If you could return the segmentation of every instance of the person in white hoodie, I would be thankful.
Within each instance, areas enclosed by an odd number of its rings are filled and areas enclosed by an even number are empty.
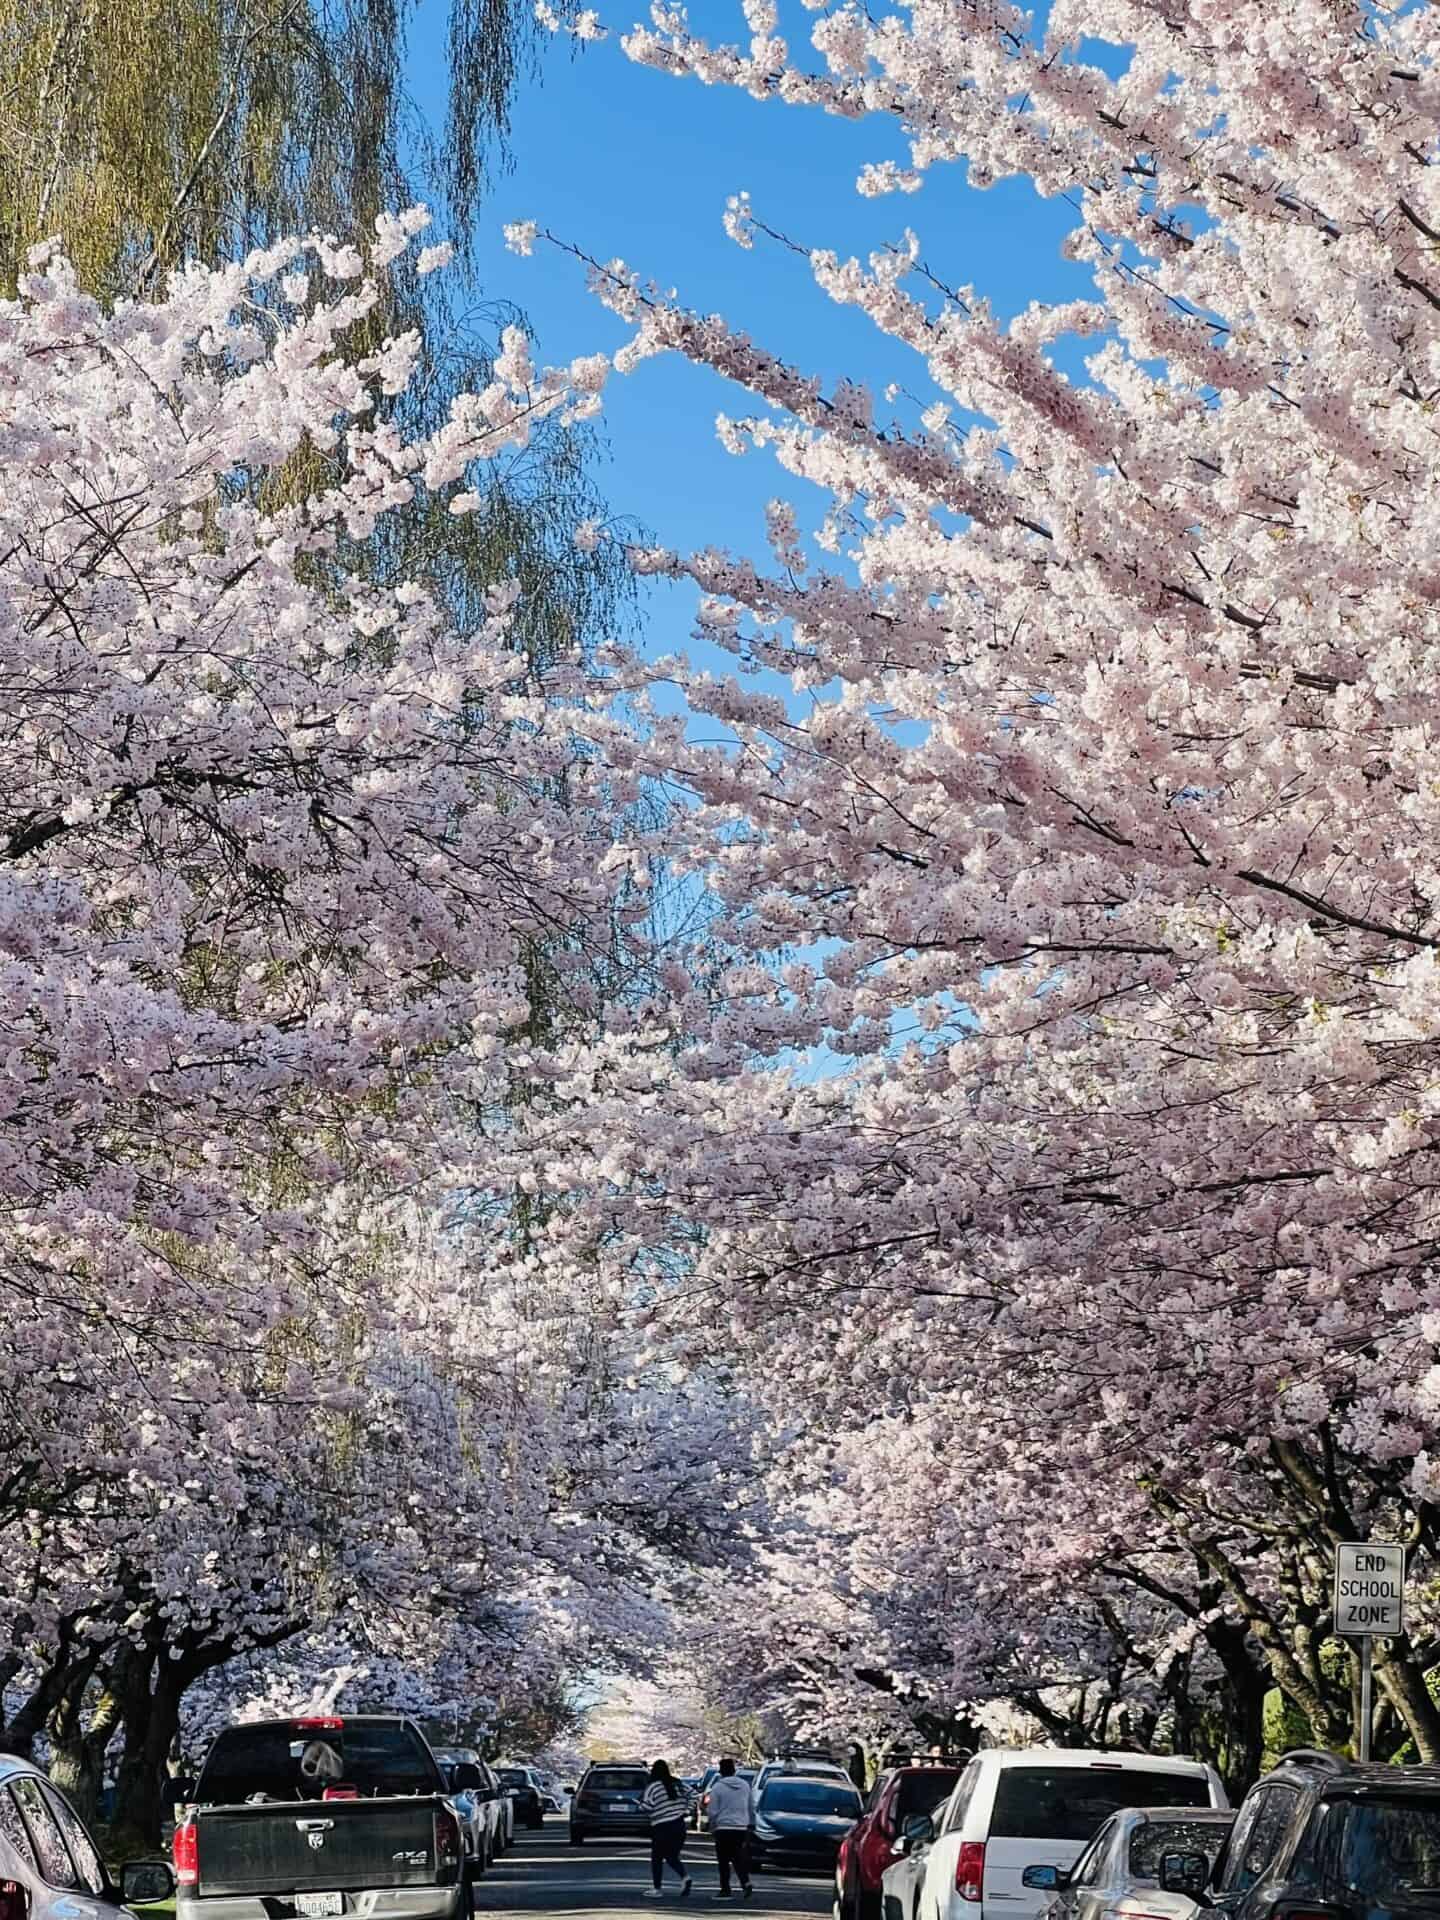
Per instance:
[[[731,1873],[733,1868],[739,1878],[744,1898],[749,1899],[754,1894],[749,1871],[749,1841],[757,1820],[752,1783],[737,1774],[734,1759],[726,1755],[719,1762],[719,1775],[709,1789],[708,1818],[715,1845],[720,1885],[718,1898],[731,1898]]]

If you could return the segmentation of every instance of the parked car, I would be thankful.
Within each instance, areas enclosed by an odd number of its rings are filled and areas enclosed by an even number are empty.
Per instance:
[[[176,1889],[172,1869],[163,1861],[130,1861],[113,1878],[106,1868],[94,1840],[65,1795],[29,1763],[0,1752],[0,1920],[134,1920],[125,1910],[129,1903],[147,1904],[169,1899]]]
[[[849,1779],[773,1771],[762,1791],[757,1791],[756,1820],[750,1855],[752,1868],[810,1868],[833,1874],[841,1841],[863,1811],[860,1794]]]
[[[947,1803],[926,1856],[918,1903],[919,1920],[1038,1920],[1050,1896],[1038,1887],[1021,1885],[1025,1869],[1041,1863],[1068,1871],[1105,1821],[1122,1808],[1137,1806],[1197,1808],[1227,1806],[1219,1776],[1206,1764],[1187,1759],[1138,1754],[1050,1748],[985,1749],[968,1762]]]
[[[1044,1920],[1196,1920],[1197,1895],[1161,1889],[1161,1861],[1176,1854],[1188,1858],[1191,1880],[1206,1882],[1235,1817],[1234,1811],[1218,1809],[1129,1809],[1119,1812],[1107,1819],[1068,1873],[1044,1863],[1027,1869],[1021,1880],[1026,1889],[1053,1893]],[[1203,1878],[1193,1863],[1198,1856],[1204,1860]]]
[[[542,1795],[545,1813],[565,1814],[568,1808],[570,1794],[550,1776],[542,1775]]]
[[[929,1850],[935,1839],[935,1816],[921,1813],[910,1816],[904,1823],[900,1834],[892,1844],[893,1863],[882,1874],[881,1905],[882,1920],[918,1920],[920,1892],[924,1879]]]
[[[926,1765],[905,1764],[881,1774],[872,1788],[860,1820],[842,1842],[837,1867],[837,1894],[840,1920],[881,1920],[882,1877],[896,1860],[896,1851],[907,1821],[917,1814],[933,1815],[950,1795],[964,1769],[961,1763]]]
[[[515,1835],[515,1807],[513,1799],[502,1784],[496,1771],[489,1763],[481,1761],[482,1778],[497,1808],[497,1831],[502,1852],[513,1846]]]
[[[1208,1879],[1201,1881],[1202,1857],[1168,1852],[1161,1859],[1160,1887],[1197,1896],[1214,1920],[1265,1920],[1288,1911],[1296,1920],[1384,1914],[1388,1920],[1434,1920],[1440,1900],[1440,1770],[1356,1763],[1328,1753],[1303,1750],[1290,1753],[1246,1795]]]
[[[500,1783],[512,1801],[516,1821],[532,1829],[543,1827],[545,1813],[543,1791],[538,1775],[528,1766],[502,1765],[497,1770]]]
[[[578,1845],[593,1835],[649,1835],[649,1820],[640,1800],[649,1781],[649,1768],[642,1764],[602,1764],[588,1767],[578,1783],[570,1808],[569,1837],[571,1845]]]
[[[449,1784],[466,1841],[467,1856],[475,1873],[482,1874],[494,1863],[503,1849],[501,1794],[497,1788],[487,1785],[483,1760],[477,1750],[469,1748],[434,1748],[434,1754]]]
[[[832,1779],[854,1786],[847,1771],[836,1763],[827,1760],[811,1761],[793,1758],[767,1761],[759,1770],[754,1782],[757,1799],[772,1778],[788,1775],[796,1777]]]
[[[312,1715],[232,1726],[216,1736],[197,1780],[174,1783],[181,1803],[172,1842],[177,1890],[177,1920],[268,1920],[279,1912],[305,1920],[360,1913],[368,1920],[471,1920],[474,1895],[460,1823],[438,1763],[415,1723],[403,1716]]]
[[[719,1771],[717,1766],[710,1766],[705,1769],[695,1790],[695,1798],[690,1817],[690,1823],[697,1831],[701,1829],[708,1806],[708,1798],[709,1790]]]

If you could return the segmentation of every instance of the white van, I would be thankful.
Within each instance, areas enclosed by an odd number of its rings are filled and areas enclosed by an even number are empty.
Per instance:
[[[1103,1821],[1125,1807],[1224,1807],[1228,1804],[1218,1775],[1207,1764],[1184,1758],[1060,1748],[982,1749],[969,1763],[935,1822],[935,1837],[927,1852],[918,1900],[918,1920],[1037,1920],[1053,1895],[1021,1886],[1025,1867],[1049,1863],[1068,1870]]]

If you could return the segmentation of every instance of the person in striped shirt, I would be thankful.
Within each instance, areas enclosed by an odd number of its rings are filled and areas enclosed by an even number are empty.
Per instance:
[[[655,1760],[650,1771],[650,1780],[641,1799],[650,1823],[653,1890],[647,1896],[653,1898],[663,1897],[663,1870],[668,1866],[681,1882],[680,1897],[688,1897],[692,1890],[692,1879],[686,1872],[681,1858],[691,1806],[690,1795],[674,1778],[665,1760]]]

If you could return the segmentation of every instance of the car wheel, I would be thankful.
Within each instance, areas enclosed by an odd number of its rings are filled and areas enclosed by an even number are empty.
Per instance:
[[[857,1888],[853,1910],[856,1920],[882,1920],[882,1901],[880,1893],[867,1891],[862,1888]]]
[[[585,1838],[584,1832],[571,1826],[569,1834],[569,1841],[572,1846],[577,1846],[582,1844]]]

